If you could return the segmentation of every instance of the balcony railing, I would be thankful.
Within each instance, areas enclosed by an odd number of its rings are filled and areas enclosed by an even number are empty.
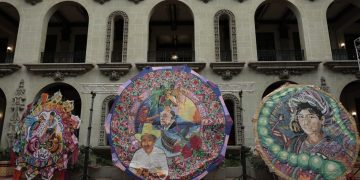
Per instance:
[[[14,53],[12,52],[6,52],[6,54],[1,54],[0,57],[0,63],[13,63],[14,57]]]
[[[195,58],[194,56],[195,52],[191,50],[186,50],[170,51],[164,50],[162,51],[148,51],[148,61],[151,62],[193,62]]]
[[[356,54],[356,50],[354,49],[332,49],[332,52],[333,60],[356,60],[357,58]]]
[[[85,61],[85,56],[86,52],[82,51],[80,52],[44,52],[41,54],[41,58],[43,63],[84,63]]]
[[[258,60],[261,61],[283,61],[300,60],[304,60],[304,51],[302,50],[257,50],[258,56]]]
[[[225,62],[231,62],[232,60],[232,52],[230,51],[220,51],[220,61]]]
[[[111,60],[111,62],[122,62],[122,54],[123,56],[122,51],[112,51]]]

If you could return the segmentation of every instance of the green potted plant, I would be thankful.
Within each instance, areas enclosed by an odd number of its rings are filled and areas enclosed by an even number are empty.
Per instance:
[[[13,172],[14,168],[10,163],[10,148],[0,148],[0,177],[7,177],[13,175]]]

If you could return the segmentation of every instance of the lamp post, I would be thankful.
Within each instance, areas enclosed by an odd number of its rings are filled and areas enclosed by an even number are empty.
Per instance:
[[[238,179],[247,180],[246,165],[245,149],[244,142],[244,138],[243,134],[244,130],[244,126],[242,124],[241,129],[241,146],[240,150],[241,160],[242,172],[242,176],[238,177],[240,178]],[[241,116],[240,117],[240,122],[243,122],[243,116],[242,99],[242,94],[243,92],[242,89],[239,93],[239,102],[240,106],[239,108]]]
[[[91,129],[93,110],[94,99],[96,95],[96,93],[92,91],[91,92],[92,98],[90,111],[89,120],[88,128],[87,139],[87,143],[85,149],[85,158],[84,163],[83,176],[83,180],[87,180],[88,176],[87,173],[88,165],[89,155],[90,143]]]

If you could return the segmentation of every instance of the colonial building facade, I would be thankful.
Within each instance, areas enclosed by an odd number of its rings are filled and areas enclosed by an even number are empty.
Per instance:
[[[234,121],[234,127],[229,143],[230,147],[236,148],[243,144],[250,146],[255,144],[254,140],[252,118],[262,97],[286,82],[319,86],[341,100],[344,105],[357,120],[360,112],[360,78],[354,42],[360,35],[360,1],[356,0],[70,0],[0,0],[0,123],[1,147],[10,146],[14,133],[14,125],[19,119],[26,105],[37,99],[42,92],[54,93],[60,89],[65,99],[75,100],[75,114],[81,117],[82,121],[79,133],[80,144],[85,144],[90,115],[91,99],[91,91],[96,93],[92,118],[91,147],[108,147],[103,126],[105,117],[111,106],[118,86],[147,66],[175,65],[186,64],[205,77],[218,84]]]

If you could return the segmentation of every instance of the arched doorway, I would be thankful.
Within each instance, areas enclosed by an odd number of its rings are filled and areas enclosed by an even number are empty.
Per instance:
[[[258,58],[259,61],[273,61],[296,60],[304,60],[304,48],[301,44],[300,37],[301,39],[302,34],[300,33],[298,23],[299,13],[297,9],[294,5],[287,1],[267,0],[259,6],[256,11],[254,17],[255,21],[256,37],[257,48]]]
[[[62,100],[73,100],[74,102],[74,109],[72,112],[73,115],[81,116],[81,99],[80,95],[76,89],[72,86],[68,84],[64,83],[52,83],[54,84],[50,84],[41,89],[35,97],[33,102],[37,102],[39,98],[40,98],[42,93],[48,93],[50,97],[51,96],[55,93],[59,91],[61,92],[62,96]],[[81,129],[78,129],[78,130],[76,130],[75,134],[78,138],[79,134],[79,131]]]
[[[274,83],[273,83],[266,88],[262,96],[262,98],[263,98],[278,88],[287,83],[292,84],[297,84],[296,82],[290,81],[278,81]]]
[[[4,2],[0,2],[0,63],[13,63],[17,37],[19,22],[20,19],[19,14],[16,8],[10,4]]]
[[[330,5],[327,10],[327,20],[330,40],[332,52],[333,60],[356,60],[357,58],[355,49],[354,44],[354,40],[360,37],[360,4],[358,0],[341,0],[333,1]]]
[[[194,53],[194,21],[193,14],[191,10],[187,5],[182,2],[175,0],[168,0],[160,3],[153,8],[149,24],[149,34],[148,57],[148,62],[190,62],[194,61],[195,54]]]
[[[358,131],[360,126],[360,121],[359,117],[360,113],[360,80],[358,80],[350,83],[345,86],[340,95],[340,101],[343,105],[354,118],[358,127]]]
[[[89,19],[88,14],[86,10],[83,6],[78,3],[74,2],[66,1],[67,2],[62,2],[56,5],[49,10],[49,12],[54,12],[49,19],[44,50],[42,53],[41,60],[42,63],[84,63],[85,59],[87,43],[88,23]]]
[[[1,142],[1,137],[3,133],[3,126],[5,117],[6,107],[6,103],[7,103],[5,94],[4,93],[0,87],[0,140]]]

